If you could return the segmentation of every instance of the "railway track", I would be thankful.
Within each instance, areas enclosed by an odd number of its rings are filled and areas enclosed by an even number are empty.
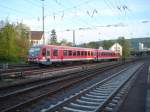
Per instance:
[[[46,67],[42,68],[38,66],[24,67],[26,68],[22,67],[24,68],[17,68],[13,69],[15,68],[6,71],[2,71],[0,76],[2,76],[0,77],[5,79],[10,78],[25,78],[26,76],[30,76],[42,74],[46,73],[60,70],[67,69],[75,67],[75,68],[78,66],[70,66],[68,65],[64,67],[61,66],[57,67],[57,68],[53,66],[49,67]]]
[[[57,65],[45,66],[39,66],[35,64],[35,65],[24,64],[20,64],[8,65],[4,65],[7,66],[5,70],[5,66],[3,70],[3,65],[0,65],[0,69],[1,73],[12,73],[13,71],[13,73],[21,71],[25,71],[30,72],[30,70],[33,70],[38,71],[38,69],[43,69],[44,70],[49,69],[53,69],[57,67],[58,68],[62,68],[66,67],[75,66],[81,65],[81,63],[79,64],[80,63],[77,63],[73,64],[67,64],[63,65],[65,64],[61,65],[62,64]],[[89,65],[87,63],[83,63],[82,65]]]
[[[2,77],[6,78],[17,77],[15,78],[20,77],[22,77],[31,75],[35,75],[44,73],[56,71],[66,69],[72,68],[76,68],[79,67],[79,64],[74,64],[72,65],[66,65],[60,66],[62,65],[55,67],[57,66],[52,66],[48,67],[50,66],[46,67],[45,65],[44,69],[42,66],[42,68],[38,66],[33,66],[29,65],[25,67],[19,67],[19,69],[17,65],[16,67],[18,68],[7,69],[9,70],[4,71],[0,70],[1,76]],[[80,64],[80,66],[88,66],[93,64]],[[109,64],[108,65],[114,62],[108,62],[106,63],[100,63],[102,64],[107,64],[105,65]]]
[[[95,76],[102,72],[113,68],[117,66],[120,66],[120,64],[116,64],[118,65],[112,66],[112,65],[108,67],[109,66],[99,69],[101,68],[96,68],[92,70],[91,69],[89,70],[77,72],[73,74],[68,75],[68,76],[54,79],[50,81],[49,80],[36,83],[32,84],[28,86],[22,87],[20,86],[18,89],[14,88],[14,90],[10,92],[6,92],[7,90],[6,91],[4,90],[0,97],[1,100],[0,100],[2,104],[0,109],[2,112],[13,111],[17,109],[22,107],[23,106],[31,103],[40,99],[44,97],[55,93],[64,89],[65,88],[70,86],[76,83],[80,82],[84,80],[90,79],[90,78]],[[11,88],[8,89],[12,90]]]
[[[42,112],[106,112],[110,111],[117,110],[118,106],[116,105],[120,105],[120,103],[127,93],[130,88],[131,88],[132,84],[136,78],[137,72],[141,70],[142,68],[142,64],[135,66],[129,70],[129,68],[124,69],[121,71],[107,78],[102,81],[95,84],[90,87],[83,90],[68,98],[63,101],[58,103],[55,105],[53,105],[46,109],[43,109]]]
[[[0,73],[2,74],[14,74],[16,72],[27,71],[28,70],[39,69],[40,67],[35,65],[31,65],[25,64],[24,65],[20,64],[21,65],[17,64],[19,65],[5,65],[5,66],[0,68]],[[12,72],[13,72],[14,73],[12,73]]]

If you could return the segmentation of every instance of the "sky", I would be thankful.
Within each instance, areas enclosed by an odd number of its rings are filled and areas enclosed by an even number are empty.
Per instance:
[[[21,22],[29,26],[31,30],[38,30],[38,31],[42,30],[42,6],[44,6],[44,19],[45,27],[46,39],[50,39],[50,33],[52,29],[56,30],[58,41],[65,39],[68,41],[72,42],[73,34],[73,29],[75,32],[75,38],[76,44],[87,43],[85,42],[96,41],[113,39],[117,39],[119,36],[123,36],[126,38],[133,38],[150,37],[150,0],[43,0],[45,1],[37,0],[0,0],[0,20],[8,20],[15,23]]]

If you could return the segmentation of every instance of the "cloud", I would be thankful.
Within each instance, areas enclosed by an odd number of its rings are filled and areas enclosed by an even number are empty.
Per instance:
[[[140,22],[142,23],[149,23],[150,21],[146,20],[142,21]]]

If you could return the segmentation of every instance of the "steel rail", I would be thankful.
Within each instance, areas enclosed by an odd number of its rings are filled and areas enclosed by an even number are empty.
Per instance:
[[[81,76],[85,76],[83,77],[79,76],[77,80],[73,81],[71,82],[73,83],[68,84],[63,86],[58,89],[56,89],[52,92],[53,91],[43,94],[39,95],[38,97],[30,98],[30,99],[20,103],[9,108],[2,110],[3,112],[10,111],[11,109],[11,111],[22,106],[23,105],[33,102],[47,95],[54,93],[63,89],[76,83],[84,80],[88,78],[90,78],[94,76],[95,74],[96,76],[96,73],[94,73],[100,71],[98,72],[102,71],[100,72],[110,69],[111,68],[113,68],[120,65],[121,64],[111,67],[113,66],[110,66],[110,68],[109,67],[105,67],[105,70],[100,70],[98,67],[96,72],[95,70],[97,69],[93,70],[92,73],[90,69],[88,72],[88,69],[85,73],[85,70],[82,74],[84,74]],[[46,86],[44,84],[41,86],[39,84],[39,88],[40,87]],[[86,74],[93,74],[91,75],[85,75]],[[27,91],[29,91],[28,88]],[[57,82],[56,80],[55,83]],[[80,73],[81,75],[81,71]],[[73,77],[72,79],[74,79]],[[31,88],[30,90],[32,90]]]
[[[128,70],[130,69],[124,69],[121,71],[107,78],[102,81],[97,83],[86,89],[74,95],[69,98],[65,99],[64,101],[60,102],[57,104],[52,106],[47,109],[43,109],[42,111],[49,112],[55,112],[59,111],[64,112],[97,112],[101,111],[105,107],[107,102],[114,97],[119,90],[124,86],[135,73],[138,68],[142,66],[143,65],[141,65],[131,68],[132,71],[131,74]],[[125,73],[122,73],[126,71],[126,75]]]

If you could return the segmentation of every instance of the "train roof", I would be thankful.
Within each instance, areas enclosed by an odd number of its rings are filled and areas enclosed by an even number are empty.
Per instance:
[[[48,47],[52,47],[65,48],[74,48],[72,49],[77,48],[85,49],[89,49],[93,50],[94,48],[89,48],[77,47],[65,46],[52,45],[38,45],[36,46],[31,46],[34,47],[45,47],[43,46]],[[95,49],[95,50],[96,50],[97,49]]]
[[[51,47],[64,48],[76,49],[76,48],[88,50],[97,50],[105,52],[115,52],[111,50],[104,50],[92,48],[89,48],[77,47],[64,46],[52,45],[37,45],[35,46],[31,46],[34,47],[45,47],[43,46],[47,47]]]

